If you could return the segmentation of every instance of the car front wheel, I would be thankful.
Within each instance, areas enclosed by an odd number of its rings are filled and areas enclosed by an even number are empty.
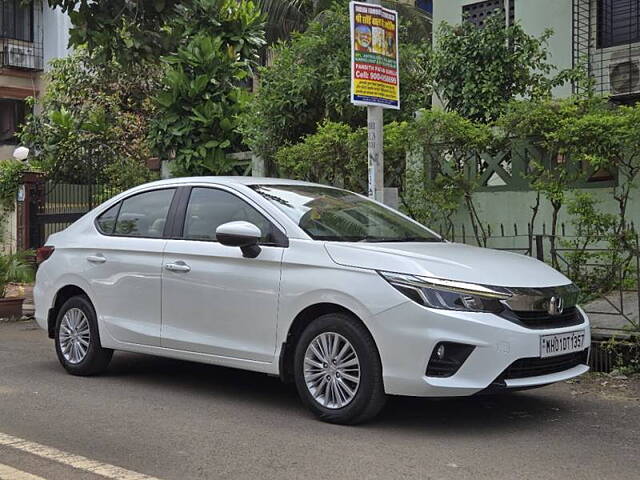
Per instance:
[[[386,399],[383,386],[381,363],[375,343],[370,334],[360,322],[349,315],[341,313],[325,314],[314,321],[303,331],[296,348],[295,359],[295,379],[298,392],[304,403],[321,419],[330,423],[355,424],[366,421],[376,416],[384,406]]]
[[[76,296],[67,300],[58,312],[55,331],[55,341],[56,351],[59,361],[70,374],[84,376],[93,375],[103,372],[107,367],[113,354],[113,350],[102,348],[100,341],[97,323],[97,318],[93,306],[85,296]]]

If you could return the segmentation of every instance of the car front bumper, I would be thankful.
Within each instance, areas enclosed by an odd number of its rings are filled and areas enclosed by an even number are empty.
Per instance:
[[[490,390],[520,389],[531,388],[569,379],[587,372],[586,353],[591,341],[589,321],[583,310],[578,309],[584,320],[583,324],[553,329],[530,329],[493,314],[429,309],[412,302],[406,302],[371,318],[370,328],[378,347],[382,362],[385,390],[388,394],[433,397],[466,396]],[[500,377],[515,361],[523,359],[536,359],[540,357],[540,336],[571,332],[583,330],[585,334],[583,345],[585,362],[549,374],[505,379]],[[427,366],[433,350],[439,342],[452,342],[470,345],[475,347],[458,371],[450,377],[434,377],[426,375]]]

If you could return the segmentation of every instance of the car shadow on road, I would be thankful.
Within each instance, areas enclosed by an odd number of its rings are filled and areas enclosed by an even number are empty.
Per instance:
[[[455,398],[431,399],[425,398],[391,397],[386,408],[382,413],[376,423],[391,426],[405,430],[423,430],[427,427],[431,433],[453,433],[464,431],[466,435],[475,431],[480,436],[489,430],[510,430],[526,428],[538,429],[543,422],[563,422],[573,415],[569,396],[565,398],[555,392],[551,395],[543,390],[529,390],[531,391]]]
[[[568,388],[565,386],[496,395],[484,395],[458,398],[436,399],[391,396],[379,418],[359,428],[390,428],[407,431],[439,433],[445,435],[454,435],[463,431],[467,434],[471,432],[504,431],[526,428],[537,429],[542,422],[566,422],[573,416],[572,396]],[[178,396],[192,398],[205,398],[216,401],[233,402],[241,408],[255,409],[260,407],[268,414],[285,417],[290,421],[294,415],[300,421],[315,421],[300,402],[293,386],[281,383],[279,379],[260,373],[157,357],[117,352],[109,369],[103,376],[121,382],[135,379],[135,385],[159,388]]]

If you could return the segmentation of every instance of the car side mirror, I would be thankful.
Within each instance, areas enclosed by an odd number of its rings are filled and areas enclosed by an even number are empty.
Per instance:
[[[218,226],[216,230],[216,238],[220,244],[227,246],[239,247],[242,251],[244,257],[251,258],[257,257],[262,250],[258,244],[262,235],[261,230],[253,224],[245,221],[233,221]]]

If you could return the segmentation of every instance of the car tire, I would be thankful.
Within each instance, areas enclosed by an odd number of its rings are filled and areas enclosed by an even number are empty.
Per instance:
[[[102,348],[100,340],[97,322],[97,317],[93,306],[86,296],[74,296],[65,302],[57,314],[54,339],[57,356],[60,362],[67,372],[73,375],[84,376],[96,375],[106,370],[112,357],[113,350]]]
[[[374,418],[381,410],[386,402],[382,376],[382,365],[376,345],[368,330],[356,319],[350,315],[342,313],[324,314],[309,324],[302,333],[297,342],[294,359],[294,376],[298,393],[303,402],[317,417],[326,422],[340,424],[358,424]],[[321,356],[326,357],[327,362],[319,363]],[[333,348],[335,342],[337,347]]]

